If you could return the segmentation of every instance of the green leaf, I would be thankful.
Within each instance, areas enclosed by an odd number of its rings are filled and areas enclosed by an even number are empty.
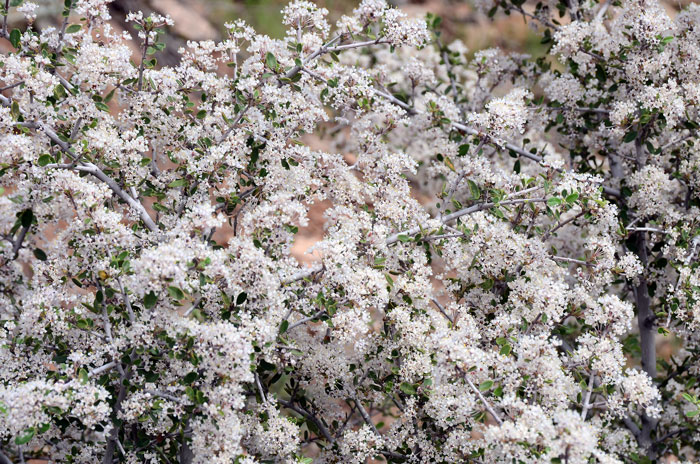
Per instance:
[[[403,243],[410,241],[410,237],[408,235],[402,234],[397,237],[398,240]]]
[[[21,115],[19,104],[18,105],[17,101],[13,101],[11,105],[11,115],[14,120],[18,120]]]
[[[193,383],[198,377],[198,373],[193,371],[189,373],[183,378],[183,382],[185,385],[189,385]]]
[[[75,33],[81,30],[82,26],[79,24],[73,24],[69,26],[68,26],[66,30],[66,33],[71,34]]]
[[[155,292],[151,291],[145,295],[144,298],[144,306],[148,309],[152,308],[156,303],[157,301],[157,296],[153,293]]]
[[[550,197],[547,201],[548,206],[553,207],[560,205],[562,202],[561,198],[553,197],[551,199]]]
[[[187,181],[184,179],[178,179],[168,184],[168,187],[172,188],[179,187],[183,187],[187,185]]]
[[[102,111],[109,112],[109,108],[105,103],[101,102],[95,102],[95,106],[100,110]]]
[[[115,93],[116,87],[112,89],[103,100],[104,103],[109,103],[113,97]]]
[[[21,214],[20,219],[22,227],[27,228],[31,226],[33,219],[33,211],[30,209],[25,209]]]
[[[21,32],[19,29],[15,29],[11,31],[9,40],[13,47],[17,49],[20,48],[21,38]]]
[[[33,437],[35,433],[35,429],[32,427],[33,428],[26,429],[23,434],[16,437],[14,441],[15,441],[15,444],[19,445],[23,445],[29,442]]]
[[[53,161],[50,155],[46,154],[42,155],[41,155],[38,160],[38,165],[42,167],[47,165]]]
[[[243,304],[247,299],[247,295],[245,292],[241,292],[237,297],[236,301],[236,305],[239,306]]]
[[[579,193],[575,192],[566,197],[565,201],[569,204],[572,204],[577,201],[579,197]]]
[[[283,334],[288,330],[289,324],[288,320],[285,319],[280,325],[279,332],[281,334]]]
[[[274,55],[270,52],[268,52],[266,56],[266,63],[269,68],[273,70],[277,69],[278,65],[277,61]]]
[[[203,119],[206,117],[207,113],[207,111],[203,109],[197,112],[196,117],[198,119]]]
[[[495,383],[491,380],[487,380],[480,384],[479,389],[482,392],[488,391],[493,385]]]
[[[688,411],[685,413],[686,417],[693,417],[698,415],[699,413],[700,415],[700,410],[691,410],[693,411]]]
[[[404,382],[400,384],[400,390],[404,393],[408,395],[416,395],[417,393],[415,387],[411,384],[407,382]]]
[[[637,137],[637,132],[635,131],[629,131],[625,136],[623,140],[624,143],[628,143],[634,141]]]
[[[60,84],[59,84],[54,87],[53,93],[54,97],[58,100],[60,100],[66,97],[67,95],[66,89]]]
[[[389,274],[385,274],[385,278],[390,289],[393,289],[394,283],[393,279],[392,278]]]
[[[81,368],[78,373],[78,375],[80,382],[84,385],[88,383],[89,379],[89,375],[87,370],[83,368]]]
[[[476,183],[470,179],[467,180],[467,181],[470,191],[472,200],[477,200],[480,198],[481,194],[480,189]]]
[[[168,293],[170,297],[174,299],[179,300],[184,298],[184,293],[180,288],[173,286],[169,286],[168,289]]]
[[[45,261],[47,260],[47,256],[45,252],[41,249],[39,248],[35,248],[33,251],[34,256],[39,260],[41,261]]]

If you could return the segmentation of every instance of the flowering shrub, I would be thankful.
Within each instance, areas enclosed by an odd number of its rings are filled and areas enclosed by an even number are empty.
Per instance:
[[[259,34],[240,21],[228,25],[224,41],[188,42],[176,67],[159,67],[155,58],[171,18],[131,12],[139,52],[133,57],[129,35],[111,28],[106,0],[66,0],[62,27],[35,30],[36,4],[18,5],[30,27],[8,30],[7,14],[21,2],[4,2],[2,37],[11,51],[1,58],[0,233],[0,463],[39,457],[66,463],[160,462],[229,463],[279,462],[360,463],[372,458],[397,463],[649,463],[671,457],[693,462],[700,445],[697,377],[700,373],[700,149],[696,143],[700,102],[700,7],[692,5],[671,19],[656,1],[481,2],[489,15],[520,14],[534,26],[551,49],[538,59],[492,49],[477,51],[470,60],[462,43],[442,43],[439,17],[413,18],[379,0],[366,0],[332,27],[323,8],[298,0],[283,9],[286,38],[278,40]],[[290,252],[300,227],[308,226],[311,205],[326,203],[324,236],[311,248],[316,260],[311,268],[299,265]]]

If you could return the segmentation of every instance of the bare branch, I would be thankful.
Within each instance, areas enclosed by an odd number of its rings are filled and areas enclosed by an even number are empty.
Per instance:
[[[296,406],[293,402],[279,399],[277,401],[286,408],[291,410],[307,418],[313,422],[328,442],[333,443],[336,441],[325,426],[320,419],[300,406]]]
[[[474,384],[468,376],[466,372],[459,368],[457,369],[462,375],[465,380],[473,391],[478,397],[487,410],[497,422],[499,426],[503,424],[503,421],[490,404],[482,394],[480,390]]]
[[[595,374],[593,370],[591,371],[587,387],[586,395],[585,396],[581,413],[581,417],[585,422],[588,411],[590,408],[590,400],[592,392],[594,386]]]
[[[31,226],[22,226],[19,233],[18,237],[14,240],[13,245],[12,252],[14,259],[16,259],[23,244],[23,242]]]

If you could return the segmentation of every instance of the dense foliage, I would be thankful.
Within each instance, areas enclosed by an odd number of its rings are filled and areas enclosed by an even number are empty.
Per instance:
[[[700,346],[700,147],[696,144],[700,103],[700,7],[692,5],[673,18],[654,0],[548,0],[532,5],[521,0],[481,1],[486,15],[522,15],[551,48],[539,59],[488,48],[469,54],[461,42],[443,43],[439,17],[411,18],[380,0],[366,0],[331,28],[326,10],[301,0],[284,8],[285,39],[260,36],[242,22],[229,23],[224,41],[188,42],[176,67],[160,67],[155,58],[171,18],[130,13],[138,38],[113,29],[106,0],[66,0],[61,27],[37,29],[35,4],[5,1],[2,40],[11,51],[0,58],[0,236],[0,463],[20,463],[34,456],[67,463],[239,463],[269,462],[362,463],[372,458],[397,463],[649,463],[672,458],[692,463],[700,446]],[[313,246],[314,266],[300,266],[290,250],[313,205],[326,204],[324,236]],[[15,8],[27,17],[27,30],[8,29],[7,14]]]

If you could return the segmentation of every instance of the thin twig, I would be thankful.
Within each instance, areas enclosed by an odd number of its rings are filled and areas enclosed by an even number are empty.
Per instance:
[[[503,424],[503,421],[490,404],[482,394],[481,392],[468,377],[467,373],[458,368],[458,370],[462,375],[465,380],[473,391],[478,397],[487,410],[497,422],[499,426]]]
[[[586,393],[584,400],[582,409],[581,414],[581,419],[585,421],[586,419],[587,413],[590,407],[590,399],[592,394],[593,386],[595,378],[595,374],[593,369],[590,374],[589,380]]]
[[[296,406],[293,402],[279,399],[277,401],[286,408],[291,410],[307,418],[313,422],[328,442],[333,443],[335,442],[335,440],[323,423],[317,417],[300,406]]]
[[[454,324],[454,322],[453,318],[448,315],[445,309],[441,303],[435,298],[431,298],[431,302],[433,302],[439,310],[450,322]]]
[[[444,216],[440,219],[443,224],[452,222],[463,216],[471,214],[491,208],[495,206],[504,206],[513,204],[543,202],[548,200],[545,198],[528,198],[524,199],[505,200],[500,202],[483,202],[457,211],[448,215]],[[386,244],[390,245],[397,242],[401,236],[413,236],[421,232],[422,228],[418,225],[417,227],[396,233],[390,236],[386,240]]]
[[[590,267],[592,264],[586,261],[567,257],[557,256],[553,255],[549,257],[555,261],[570,263],[577,264]]]
[[[310,316],[304,318],[290,325],[289,326],[287,330],[291,330],[310,321],[319,317],[325,313],[327,311],[324,309],[322,309]]]
[[[88,373],[89,378],[90,377],[94,377],[115,367],[118,364],[114,361],[110,361],[112,362],[107,363],[100,367],[94,369]]]
[[[27,233],[31,226],[23,226],[22,227],[17,238],[13,243],[12,253],[13,255],[13,259],[17,259],[20,250],[25,239]]]

